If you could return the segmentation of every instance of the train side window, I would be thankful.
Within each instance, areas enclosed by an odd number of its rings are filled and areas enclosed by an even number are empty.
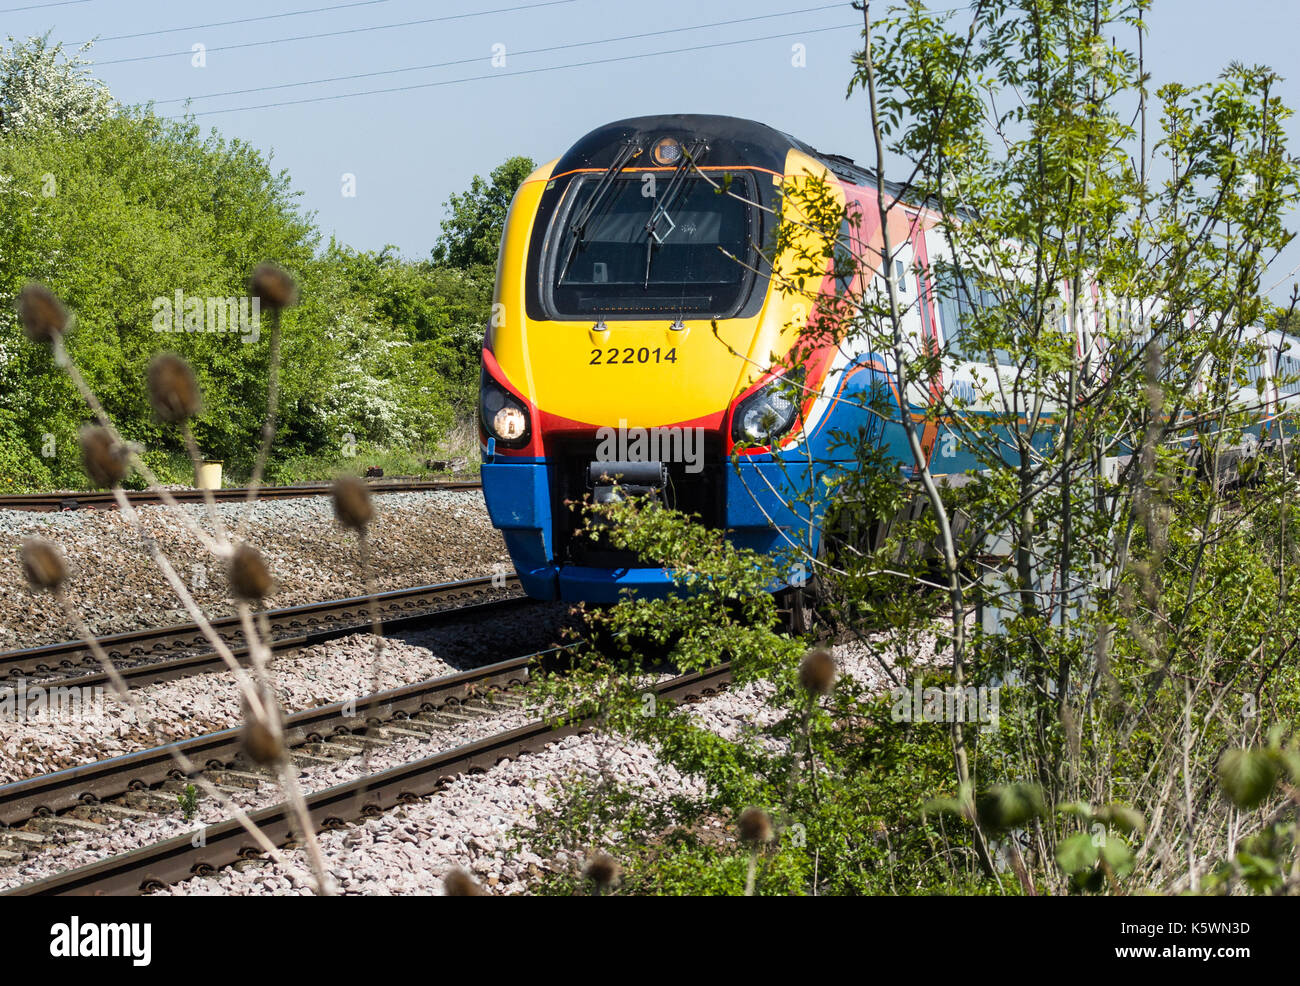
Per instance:
[[[841,224],[840,231],[834,247],[832,259],[836,294],[842,296],[848,295],[853,282],[857,277],[859,263],[857,256],[855,229],[851,216],[847,212]]]
[[[931,266],[938,304],[941,325],[948,352],[961,361],[986,362],[987,354],[973,352],[964,336],[973,326],[973,316],[977,308],[985,307],[989,300],[984,292],[974,284],[967,271],[962,271],[959,278],[957,267],[950,261],[935,261]]]
[[[1280,382],[1279,393],[1284,396],[1293,396],[1300,392],[1300,361],[1289,355],[1282,355],[1278,361]]]
[[[960,331],[960,313],[956,297],[956,282],[952,266],[948,262],[937,259],[931,263],[931,275],[944,343],[949,354],[959,360],[965,360]]]
[[[1247,368],[1247,378],[1250,384],[1252,384],[1258,389],[1264,385],[1266,373],[1265,361],[1267,358],[1267,353],[1261,352],[1254,363]]]

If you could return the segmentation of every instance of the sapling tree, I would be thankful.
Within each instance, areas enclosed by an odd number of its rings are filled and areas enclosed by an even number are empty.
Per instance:
[[[1291,656],[1297,645],[1291,432],[1293,377],[1260,369],[1291,309],[1265,298],[1265,271],[1292,236],[1283,219],[1300,192],[1273,70],[1233,63],[1211,82],[1152,86],[1144,61],[1147,1],[976,0],[965,12],[859,3],[865,30],[848,92],[868,131],[874,175],[858,202],[846,201],[824,168],[784,182],[780,227],[761,264],[776,291],[799,298],[809,315],[781,368],[795,370],[818,345],[880,357],[893,386],[861,400],[882,429],[838,436],[853,458],[804,473],[806,452],[784,457],[809,480],[798,509],[829,508],[825,551],[801,553],[839,638],[877,641],[894,631],[889,675],[963,694],[977,687],[1001,692],[999,720],[975,725],[957,714],[866,729],[855,724],[881,716],[877,697],[843,674],[806,723],[790,639],[758,625],[753,595],[790,572],[789,563],[700,551],[702,533],[654,508],[619,507],[613,538],[684,573],[683,590],[732,601],[721,611],[679,600],[625,602],[606,615],[630,639],[689,640],[694,663],[729,656],[744,677],[770,682],[780,766],[743,744],[705,738],[680,720],[628,714],[614,723],[707,781],[709,810],[735,819],[752,805],[771,811],[781,833],[800,823],[823,840],[770,853],[803,890],[860,889],[905,872],[920,885],[1017,886],[1024,892],[1194,890],[1216,888],[1295,889],[1294,740],[1269,728],[1294,721],[1300,690]],[[868,833],[856,819],[826,813],[824,799],[899,805],[901,786],[913,804]],[[860,742],[884,762],[922,742],[915,777],[863,779]],[[620,682],[628,710],[647,654],[634,654],[603,677]],[[919,864],[905,827],[922,818],[930,864]],[[884,875],[857,884],[826,857]],[[938,735],[949,749],[946,778],[931,769]],[[915,657],[924,634],[935,635],[937,665]],[[892,843],[884,862],[862,854],[876,836]],[[700,582],[691,575],[707,559],[732,561]],[[1250,868],[1236,864],[1238,841],[1253,837]],[[750,616],[741,627],[727,616],[738,606]],[[792,786],[774,784],[794,766]]]

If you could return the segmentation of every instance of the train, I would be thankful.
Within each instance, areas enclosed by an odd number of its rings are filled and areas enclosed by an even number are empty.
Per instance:
[[[482,488],[492,524],[501,532],[525,592],[537,599],[609,604],[628,592],[652,596],[673,591],[673,573],[580,532],[584,521],[574,506],[635,490],[725,532],[732,544],[789,560],[791,586],[804,579],[799,557],[822,548],[825,501],[800,502],[821,476],[855,466],[855,452],[837,436],[856,435],[906,470],[913,460],[901,416],[911,414],[933,471],[957,475],[980,465],[926,410],[948,387],[960,394],[1013,360],[1004,353],[963,354],[958,346],[961,312],[946,278],[956,270],[935,210],[897,198],[897,186],[885,183],[894,271],[879,270],[881,234],[876,173],[759,122],[715,115],[677,114],[630,118],[596,128],[527,177],[511,200],[500,245],[492,315],[484,336],[479,401]],[[855,352],[805,331],[820,301],[832,301],[887,275],[895,279],[904,331],[914,350],[947,353],[944,383],[914,381],[900,394],[891,358],[879,352]],[[811,176],[817,178],[838,209],[859,218],[838,237],[862,259],[853,285],[831,259],[820,282],[797,292],[784,289],[764,257],[782,215],[782,190]],[[1300,348],[1288,336],[1258,333],[1271,355],[1250,373],[1266,409],[1255,438],[1263,443],[1300,381]],[[872,409],[882,393],[891,394],[896,414],[883,415]]]

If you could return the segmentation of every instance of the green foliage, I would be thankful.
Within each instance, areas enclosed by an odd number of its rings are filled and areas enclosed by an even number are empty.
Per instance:
[[[48,487],[52,482],[52,476],[45,463],[33,450],[41,447],[24,434],[19,417],[9,410],[0,409],[0,494],[19,492]]]
[[[1021,828],[1041,816],[1044,811],[1042,790],[1035,784],[1008,784],[994,786],[976,800],[976,811],[980,824],[993,831]]]
[[[660,506],[628,501],[588,512],[586,532],[670,567],[681,595],[657,600],[632,598],[588,615],[589,642],[580,645],[569,671],[536,684],[538,700],[595,720],[620,743],[639,740],[652,746],[668,771],[704,782],[701,797],[666,796],[637,786],[623,787],[605,779],[561,778],[562,797],[518,834],[537,852],[575,861],[546,882],[549,892],[568,893],[581,889],[577,863],[595,846],[616,854],[624,868],[622,893],[691,894],[744,892],[751,852],[735,840],[734,821],[743,805],[772,805],[776,839],[757,855],[755,892],[762,894],[819,893],[997,892],[998,882],[981,879],[971,867],[967,836],[921,811],[926,791],[944,783],[951,758],[943,726],[897,723],[890,716],[890,701],[848,674],[840,674],[830,695],[815,699],[799,686],[798,668],[807,645],[779,630],[773,597],[765,591],[780,569],[780,561],[735,548],[720,535]],[[649,698],[649,684],[666,661],[683,670],[708,668],[729,659],[735,687],[754,686],[768,696],[772,721],[724,738],[698,724],[686,706]],[[953,863],[950,872],[936,876],[929,864],[938,856]]]
[[[433,479],[446,477],[450,471],[430,468],[428,456],[406,451],[396,451],[368,443],[358,443],[350,456],[339,450],[316,454],[305,454],[277,459],[267,473],[267,481],[280,485],[291,485],[329,479],[342,475],[361,475],[367,468],[376,467],[382,469],[385,477],[410,476]],[[466,430],[452,432],[445,440],[444,449],[465,460],[465,468],[451,471],[474,474],[478,467],[477,458],[469,453],[477,451],[477,435]],[[244,473],[235,473],[225,477],[227,484],[238,485],[248,477]]]
[[[516,155],[495,168],[487,180],[475,175],[467,192],[452,195],[445,204],[450,214],[441,224],[442,231],[432,252],[433,262],[467,270],[480,267],[495,268],[500,240],[507,212],[515,192],[537,165],[530,158]]]
[[[189,821],[194,817],[198,809],[199,796],[197,787],[192,784],[187,784],[183,792],[177,794],[177,801],[184,820]]]
[[[1300,715],[1300,606],[1294,445],[1229,472],[1229,462],[1259,436],[1260,406],[1240,397],[1254,355],[1243,327],[1293,322],[1261,295],[1267,265],[1293,237],[1284,220],[1300,196],[1300,164],[1289,149],[1275,72],[1235,63],[1209,82],[1150,89],[1137,49],[1146,3],[1051,4],[997,0],[952,13],[908,2],[873,23],[851,87],[865,89],[882,174],[908,181],[901,201],[937,206],[936,236],[948,258],[938,297],[965,310],[947,319],[941,343],[914,339],[893,279],[877,276],[878,251],[900,246],[876,240],[858,266],[859,284],[826,301],[812,296],[827,274],[855,274],[844,232],[856,222],[820,177],[784,182],[781,226],[768,249],[776,289],[813,311],[804,340],[888,357],[917,416],[901,414],[896,393],[863,398],[885,421],[879,447],[839,435],[857,466],[799,495],[801,507],[834,504],[825,555],[795,549],[779,563],[747,557],[661,509],[618,508],[600,536],[670,567],[687,597],[622,603],[594,619],[599,631],[568,696],[618,735],[650,743],[664,762],[706,788],[692,804],[672,803],[673,840],[638,816],[645,794],[591,795],[572,829],[624,859],[630,887],[648,888],[657,872],[703,871],[697,889],[736,887],[749,856],[726,827],[749,804],[769,809],[779,838],[757,867],[793,860],[801,892],[1012,891],[1046,893],[1296,892],[1300,875],[1294,827],[1297,755],[1282,740]],[[824,626],[845,640],[870,640],[905,684],[997,690],[997,721],[903,722],[847,673],[824,700],[799,692],[798,644],[776,631],[762,591],[798,561],[815,570]],[[677,709],[646,713],[640,698],[660,660],[695,669],[722,658],[770,697],[768,715],[731,738],[717,736]],[[923,441],[945,431],[975,466],[945,488]],[[966,388],[951,388],[955,366],[974,363]],[[1087,306],[1095,284],[1107,309]]]
[[[302,302],[284,313],[277,438],[268,474],[301,475],[308,463],[344,464],[359,445],[376,458],[450,458],[473,451],[464,434],[474,414],[479,348],[491,305],[493,270],[480,265],[458,266],[401,260],[393,251],[359,252],[331,241],[322,248],[311,218],[300,211],[288,174],[273,169],[269,157],[240,140],[204,134],[190,121],[166,122],[147,110],[117,110],[79,61],[38,39],[0,55],[0,103],[6,125],[0,128],[0,490],[82,487],[75,433],[88,414],[80,397],[45,349],[23,339],[13,308],[15,294],[30,279],[44,282],[63,298],[76,317],[68,350],[122,433],[177,482],[192,481],[180,439],[157,423],[144,395],[144,370],[156,350],[175,350],[194,366],[205,400],[194,429],[203,456],[223,460],[229,477],[248,473],[262,424],[267,388],[267,314],[258,333],[159,332],[159,312],[185,299],[236,299],[248,295],[247,278],[256,264],[271,258],[293,274]],[[498,197],[513,192],[522,159],[512,159],[456,201],[462,217],[477,210],[474,253],[500,234],[500,218],[489,215]],[[173,324],[184,328],[181,306]]]
[[[113,101],[105,85],[94,78],[87,67],[90,62],[82,57],[92,46],[88,42],[72,57],[64,57],[62,43],[49,45],[49,32],[42,36],[33,37],[22,43],[9,36],[9,48],[0,48],[0,134],[22,131],[31,132],[56,130],[68,133],[83,133],[102,124],[112,111]]]
[[[1220,760],[1218,774],[1221,785],[1226,795],[1240,808],[1249,809],[1257,807],[1272,791],[1278,776],[1277,766],[1265,751],[1234,749],[1226,752]]]
[[[264,404],[266,346],[240,344],[238,335],[164,334],[153,332],[154,298],[172,299],[178,290],[189,296],[241,297],[246,276],[257,262],[271,255],[309,283],[313,230],[296,214],[286,176],[273,174],[262,156],[240,142],[201,137],[196,126],[127,112],[84,134],[25,133],[0,140],[0,169],[10,177],[0,195],[0,296],[10,300],[28,279],[44,281],[64,299],[77,317],[68,348],[127,438],[150,448],[176,442],[154,422],[142,385],[145,365],[157,349],[175,349],[193,363],[205,396],[205,410],[195,427],[204,454],[229,460],[244,455],[260,425],[259,405]],[[23,341],[9,300],[0,307],[0,343],[5,359],[0,368],[0,405],[17,417],[28,449],[42,449],[41,435],[54,435],[56,456],[47,464],[59,482],[78,485],[75,433],[85,414],[81,401],[45,351]],[[314,347],[296,329],[304,316],[294,310],[286,316],[284,404],[288,409],[313,386]],[[54,194],[46,194],[46,174],[55,176]]]

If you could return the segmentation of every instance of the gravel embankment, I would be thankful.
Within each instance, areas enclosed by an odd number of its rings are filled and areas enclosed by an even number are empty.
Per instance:
[[[115,510],[48,513],[0,510],[0,649],[12,649],[65,640],[78,636],[58,605],[48,595],[34,596],[25,584],[18,552],[24,537],[38,536],[58,544],[66,553],[70,572],[66,591],[97,635],[187,622],[191,620],[143,548],[139,533]],[[372,562],[380,591],[493,574],[495,566],[511,567],[503,542],[490,523],[479,491],[447,491],[428,493],[385,493],[374,496],[376,516],[371,526]],[[263,553],[277,582],[267,607],[283,607],[361,594],[367,590],[356,538],[334,523],[329,496],[261,501],[256,505],[245,537]],[[158,541],[206,614],[220,616],[232,613],[224,572],[170,507],[138,507],[146,532]],[[245,505],[226,503],[216,507],[228,528],[247,515]],[[210,533],[210,524],[202,504],[176,507],[189,513]]]
[[[557,642],[568,609],[557,603],[509,613],[491,623],[491,633],[485,633],[483,621],[455,623],[386,640],[377,680],[380,691],[532,652]],[[99,715],[36,714],[21,722],[0,720],[0,784],[151,747],[161,741],[106,689]],[[372,693],[373,636],[358,633],[316,645],[273,661],[272,672],[283,710],[290,713]],[[216,672],[150,685],[132,693],[170,738],[188,737],[240,725],[242,719],[237,690],[230,672]]]
[[[703,793],[700,779],[682,776],[659,760],[650,747],[618,738],[592,733],[568,737],[535,754],[503,762],[485,773],[462,776],[434,796],[346,828],[322,833],[321,845],[331,872],[345,893],[384,895],[442,893],[441,879],[455,867],[465,867],[493,894],[521,894],[544,869],[574,860],[544,860],[514,842],[509,832],[517,824],[530,825],[536,811],[549,809],[576,777],[595,777],[600,771],[662,800],[675,795],[698,797]],[[196,878],[159,892],[174,895],[280,895],[313,893],[310,885],[300,884],[277,863],[239,871],[228,868],[211,877]],[[692,714],[702,726],[734,738],[772,716],[762,685],[720,693],[692,706]],[[839,670],[883,690],[892,684],[875,656],[884,648],[850,643],[835,648]],[[297,849],[287,857],[305,872],[307,854]]]
[[[178,810],[170,815],[156,815],[143,820],[111,824],[105,833],[74,832],[62,837],[59,845],[15,866],[0,866],[0,890],[48,877],[77,866],[88,865],[106,857],[139,848],[225,820],[228,814],[223,806],[201,794],[195,817],[186,821]],[[403,764],[524,724],[532,718],[523,710],[509,710],[493,716],[451,727],[424,740],[407,739],[371,751],[367,759],[356,757],[347,761],[305,768],[298,775],[301,788],[308,793],[353,780],[360,776]],[[234,803],[250,812],[282,801],[278,785],[267,780],[258,790],[229,795]],[[345,879],[346,867],[340,858],[330,861],[336,881]]]
[[[480,618],[386,639],[378,683],[382,690],[525,654],[555,644],[572,615],[564,604],[549,604],[508,613],[487,627]],[[12,780],[156,745],[156,735],[142,727],[108,694],[103,715],[93,719],[35,717],[23,723],[4,722],[0,734],[0,781]],[[358,634],[320,644],[274,662],[272,671],[283,706],[289,712],[365,695],[372,689],[373,636]],[[0,867],[0,888],[27,882],[223,819],[226,811],[214,801],[201,801],[197,819],[186,823],[179,815],[112,825],[108,832],[65,836],[60,847],[13,867]],[[241,722],[237,693],[230,674],[216,673],[148,686],[133,692],[161,725],[185,736],[231,727]],[[415,760],[523,723],[529,716],[520,710],[503,710],[499,715],[451,727],[422,740],[403,740],[372,751],[365,765],[360,758],[343,763],[310,767],[300,774],[304,790],[315,791],[378,770]],[[257,791],[237,795],[236,803],[249,810],[281,801],[277,785],[266,783]]]

